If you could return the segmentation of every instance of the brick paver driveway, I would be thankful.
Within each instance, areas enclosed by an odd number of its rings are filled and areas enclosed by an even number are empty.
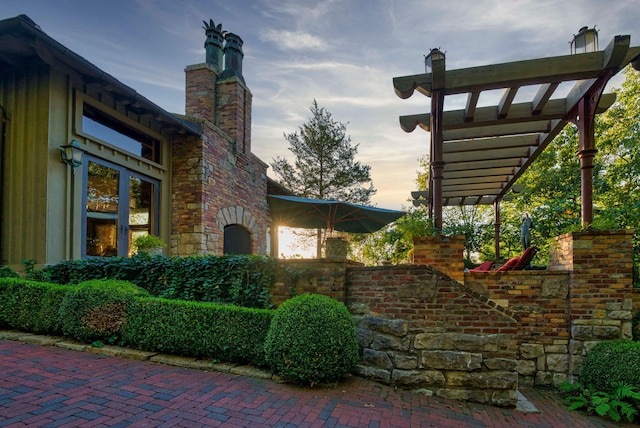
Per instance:
[[[353,377],[333,388],[306,388],[277,383],[272,380],[182,368],[155,363],[75,351],[54,346],[42,346],[11,340],[0,340],[0,427],[76,427],[102,426],[177,427],[223,426],[228,427],[605,427],[624,426],[600,418],[588,417],[583,413],[567,411],[551,391],[525,390],[524,394],[538,409],[540,413],[524,413],[514,409],[507,409],[435,398],[399,390]]]

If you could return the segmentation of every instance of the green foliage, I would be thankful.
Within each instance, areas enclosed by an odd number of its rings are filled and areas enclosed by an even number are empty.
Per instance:
[[[0,325],[21,330],[42,334],[60,334],[61,325],[58,310],[66,294],[72,287],[38,282],[16,278],[0,278]]]
[[[79,284],[68,291],[60,305],[60,315],[62,322],[62,331],[64,335],[89,343],[99,340],[103,341],[107,340],[112,342],[120,336],[120,331],[127,322],[127,307],[132,304],[134,297],[149,296],[146,291],[129,282],[114,280],[91,280]]]
[[[35,270],[35,260],[21,260],[24,267],[25,274],[25,278],[29,280],[44,282],[49,282],[50,279],[45,270]]]
[[[163,248],[168,245],[160,238],[156,236],[148,234],[146,234],[138,237],[134,240],[133,245],[137,250],[138,253],[147,252],[154,249],[159,247]]]
[[[144,350],[186,355],[229,362],[250,363],[260,366],[265,366],[264,344],[273,314],[272,310],[243,308],[233,306],[152,298],[136,299],[127,311],[127,323],[122,332],[123,340],[127,343],[134,343]]]
[[[410,263],[413,246],[413,238],[417,237],[432,236],[435,232],[432,221],[428,216],[427,210],[421,207],[408,209],[407,214],[391,224],[374,233],[351,235],[351,249],[350,258],[368,265],[379,265],[388,262],[393,264]]]
[[[634,341],[639,342],[640,342],[640,311],[635,313],[635,315],[632,319],[632,337]]]
[[[352,317],[344,305],[326,296],[311,294],[305,294],[289,299],[279,307],[273,318],[264,347],[267,361],[273,370],[287,380],[307,384],[334,382],[353,369],[359,358],[355,325]]]
[[[613,390],[614,383],[619,382],[629,383],[632,386],[640,388],[640,342],[617,340],[599,343],[591,349],[585,358],[581,372],[581,380],[589,389],[608,392]]]
[[[72,284],[94,279],[109,279],[129,281],[147,290],[154,296],[181,300],[214,302],[256,308],[268,308],[270,304],[269,288],[272,284],[275,267],[275,261],[269,257],[245,255],[174,257],[140,255],[129,258],[95,258],[83,260],[64,261],[55,265],[47,267],[46,271],[53,283]]]
[[[0,269],[0,278],[20,278],[20,275],[15,271],[9,267],[7,266],[1,266]]]
[[[621,382],[614,382],[612,392],[596,391],[585,389],[580,383],[572,384],[566,382],[559,386],[565,397],[565,402],[570,410],[578,410],[583,409],[589,412],[608,417],[616,422],[620,422],[623,417],[629,422],[633,422],[635,417],[638,413],[640,401],[640,388]]]

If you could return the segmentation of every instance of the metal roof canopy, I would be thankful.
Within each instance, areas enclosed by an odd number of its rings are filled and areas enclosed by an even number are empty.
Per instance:
[[[499,231],[499,201],[508,198],[507,192],[526,169],[569,122],[576,123],[580,131],[580,156],[582,175],[582,223],[589,224],[592,220],[592,172],[595,149],[593,141],[593,120],[595,115],[608,109],[615,102],[615,94],[602,94],[607,81],[631,62],[636,70],[640,69],[640,47],[630,47],[630,35],[614,36],[607,47],[601,51],[445,71],[445,56],[432,62],[431,72],[394,78],[393,83],[396,94],[402,99],[410,98],[415,90],[431,98],[431,113],[401,116],[400,125],[404,131],[411,132],[418,126],[431,133],[429,192],[414,192],[414,198],[426,196],[433,214],[434,226],[442,230],[442,205],[462,205],[493,204],[496,208],[496,227]],[[467,94],[466,106],[463,110],[443,111],[444,96]],[[502,96],[497,106],[477,107],[481,92],[502,89]],[[516,104],[512,103],[519,88],[538,84],[538,89],[531,101]],[[576,82],[564,99],[550,99],[562,82]]]

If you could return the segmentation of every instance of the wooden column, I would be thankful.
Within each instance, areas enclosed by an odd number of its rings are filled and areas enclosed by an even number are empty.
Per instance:
[[[431,170],[433,189],[432,194],[433,218],[434,228],[441,232],[442,229],[442,216],[443,200],[442,187],[443,171],[445,163],[443,160],[443,152],[442,121],[444,97],[443,91],[439,90],[433,92],[431,98],[431,145],[432,149]]]
[[[434,228],[440,232],[442,229],[442,215],[443,201],[442,182],[445,163],[443,159],[443,112],[445,93],[445,59],[443,54],[437,58],[432,58],[431,65],[432,70],[431,77],[432,90],[431,97],[431,116],[430,121],[431,149],[431,172],[433,188],[431,194]]]
[[[597,82],[592,85],[591,90],[586,93],[579,101],[576,107],[576,112],[575,119],[571,121],[578,127],[579,133],[579,145],[578,156],[580,160],[581,176],[581,223],[583,227],[588,227],[593,221],[593,160],[597,152],[595,147],[594,124],[597,107],[601,96],[610,77],[610,73],[599,78]]]

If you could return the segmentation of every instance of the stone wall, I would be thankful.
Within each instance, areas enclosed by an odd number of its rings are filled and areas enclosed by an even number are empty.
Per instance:
[[[570,356],[569,371],[573,376],[578,374],[585,355],[597,342],[604,340],[632,338],[632,323],[633,303],[632,296],[633,266],[632,239],[633,231],[628,230],[620,231],[594,231],[565,234],[556,238],[552,246],[550,266],[551,270],[565,269],[570,272],[569,300],[571,321],[569,350]]]
[[[438,268],[423,264],[375,267],[358,267],[347,263],[322,266],[328,261],[287,261],[289,270],[306,269],[306,279],[295,275],[297,292],[320,292],[344,301],[356,320],[362,357],[357,373],[373,380],[438,396],[482,402],[502,406],[513,406],[516,402],[516,391],[519,386],[555,386],[578,377],[584,356],[597,343],[604,340],[631,337],[631,317],[638,294],[632,289],[632,262],[631,233],[626,231],[569,233],[557,238],[548,271],[463,272],[462,255],[457,242],[439,238],[445,246],[432,257]],[[462,273],[453,278],[443,274],[459,268]],[[422,242],[422,252],[434,242]],[[344,268],[344,283],[339,279]]]
[[[465,285],[474,291],[516,314],[520,321],[517,336],[519,352],[515,369],[519,376],[519,385],[532,386],[541,386],[558,385],[568,379],[570,331],[569,271],[512,271],[510,272],[465,272]]]
[[[416,390],[430,395],[475,401],[503,406],[515,406],[518,382],[517,361],[519,349],[516,339],[520,321],[514,314],[429,266],[406,265],[371,268],[350,268],[347,272],[347,306],[354,316],[358,330],[359,343],[362,350],[362,362],[357,369],[358,374],[376,381]]]

